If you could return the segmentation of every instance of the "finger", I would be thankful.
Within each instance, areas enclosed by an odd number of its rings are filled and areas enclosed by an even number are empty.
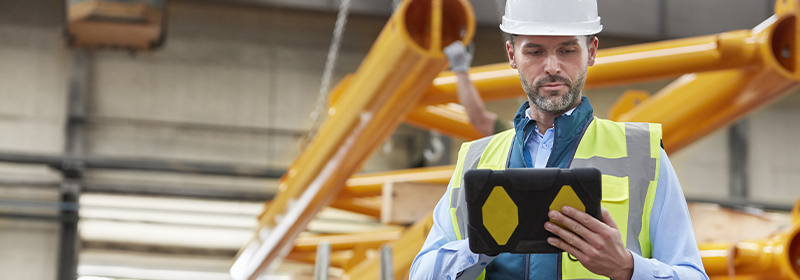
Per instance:
[[[562,213],[563,213],[581,224],[593,232],[597,233],[602,231],[606,229],[606,225],[590,215],[584,212],[572,207],[566,206],[562,206]]]
[[[557,235],[560,239],[582,251],[587,250],[592,246],[580,236],[563,228],[562,228],[551,222],[545,222],[545,229]]]
[[[570,217],[562,213],[553,210],[549,212],[549,217],[555,221],[559,223],[578,235],[584,238],[591,237],[593,232],[580,223],[576,221]]]
[[[558,238],[552,237],[548,237],[547,242],[551,245],[555,247],[559,248],[570,254],[578,260],[580,261],[585,259],[585,254],[577,248]]]
[[[609,211],[606,208],[602,207],[601,208],[601,214],[603,223],[604,223],[611,227],[615,229],[619,229],[617,225],[611,216]]]

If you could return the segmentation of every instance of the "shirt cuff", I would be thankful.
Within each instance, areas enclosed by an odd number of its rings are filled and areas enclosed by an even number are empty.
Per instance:
[[[483,254],[477,254],[472,252],[469,247],[468,239],[466,239],[461,242],[451,242],[442,246],[442,248],[448,250],[456,252],[456,257],[457,261],[453,263],[454,265],[444,275],[446,280],[465,279],[476,279],[491,261],[495,259],[498,256],[490,256]]]
[[[642,257],[635,253],[631,252],[633,259],[634,263],[634,267],[633,274],[631,280],[648,279],[672,279],[673,275],[671,269],[664,269],[657,263],[653,263],[658,261],[657,260],[653,260]]]

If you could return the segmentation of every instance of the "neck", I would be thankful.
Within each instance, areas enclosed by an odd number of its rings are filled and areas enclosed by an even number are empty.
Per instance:
[[[580,97],[577,102],[572,105],[564,110],[557,112],[547,112],[542,110],[538,107],[534,105],[534,103],[529,100],[529,103],[531,111],[531,119],[535,120],[538,129],[541,134],[545,134],[546,131],[554,126],[554,122],[555,118],[560,116],[572,109],[577,107],[581,102]]]

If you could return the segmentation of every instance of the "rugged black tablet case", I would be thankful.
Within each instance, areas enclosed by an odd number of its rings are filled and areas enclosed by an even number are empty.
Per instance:
[[[549,236],[556,236],[544,229],[545,222],[550,220],[547,215],[551,204],[564,185],[569,185],[584,205],[588,214],[599,219],[602,195],[600,170],[593,168],[581,168],[569,169],[547,168],[539,169],[521,168],[501,170],[478,169],[466,171],[464,178],[468,215],[468,232],[470,249],[474,252],[493,255],[504,252],[519,253],[558,253],[564,251],[556,247],[549,245],[546,240]],[[485,227],[483,221],[482,207],[493,190],[497,186],[501,186],[516,205],[518,210],[518,225],[505,245],[499,245]]]

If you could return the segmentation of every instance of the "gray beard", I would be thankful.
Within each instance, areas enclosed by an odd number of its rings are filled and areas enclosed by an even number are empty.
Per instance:
[[[531,105],[544,112],[556,115],[562,114],[568,110],[580,97],[582,89],[585,84],[586,74],[585,70],[576,80],[574,84],[570,83],[566,78],[559,76],[552,76],[548,79],[546,78],[541,80],[534,85],[530,85],[522,76],[520,72],[520,79],[522,87],[532,104]],[[549,99],[547,96],[558,94],[557,90],[549,92],[540,90],[540,89],[545,83],[560,82],[566,84],[569,88],[566,94],[557,99]]]

